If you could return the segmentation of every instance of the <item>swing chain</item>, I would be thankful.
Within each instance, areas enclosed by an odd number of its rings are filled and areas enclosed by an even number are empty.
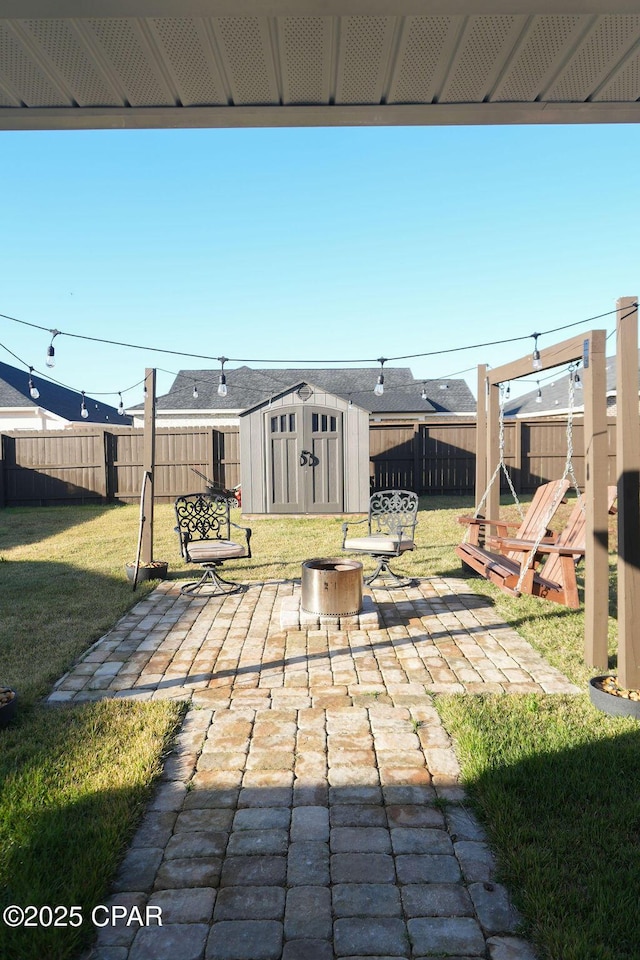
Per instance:
[[[524,511],[518,497],[505,461],[505,422],[504,411],[507,394],[505,386],[502,382],[499,386],[499,461],[490,479],[486,489],[473,515],[474,519],[478,518],[483,509],[494,482],[501,471],[504,473],[506,479],[521,520],[524,520]],[[470,536],[469,527],[465,533],[464,541]]]
[[[553,516],[562,498],[562,483],[569,476],[571,480],[583,513],[587,511],[579,487],[573,464],[573,429],[576,369],[572,363],[569,367],[569,386],[566,433],[567,441],[567,453],[563,473],[558,483],[558,487],[551,503],[542,531],[534,543],[533,547],[521,569],[515,590],[516,594],[520,594],[523,582],[529,570],[535,561],[535,557],[544,538],[548,524]]]

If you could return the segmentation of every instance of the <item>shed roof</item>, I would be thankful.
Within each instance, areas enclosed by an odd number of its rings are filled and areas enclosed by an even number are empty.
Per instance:
[[[39,397],[35,400],[29,395],[29,373],[4,363],[0,362],[0,408],[8,409],[41,408],[70,422],[89,423],[108,423],[124,425],[132,424],[131,417],[118,415],[117,408],[86,395],[85,402],[89,416],[86,420],[80,416],[81,405],[81,394],[40,377],[34,371],[33,380],[39,392]]]
[[[228,390],[227,397],[218,397],[219,370],[180,370],[168,393],[158,398],[156,404],[158,411],[179,410],[208,410],[236,412],[250,408],[302,382],[308,382],[356,404],[373,413],[475,413],[476,402],[464,380],[416,380],[409,367],[384,367],[384,393],[379,398],[374,392],[380,367],[303,369],[296,368],[258,369],[243,366],[225,371]],[[427,393],[427,400],[421,400],[423,384]],[[196,385],[198,398],[192,397]]]

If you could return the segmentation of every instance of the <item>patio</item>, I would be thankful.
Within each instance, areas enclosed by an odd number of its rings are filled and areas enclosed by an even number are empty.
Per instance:
[[[416,958],[434,954],[528,960],[535,954],[517,934],[517,917],[505,889],[494,880],[494,862],[479,825],[466,807],[455,754],[431,700],[434,692],[575,693],[579,689],[544,661],[516,631],[496,617],[491,602],[470,592],[464,581],[433,577],[401,590],[374,590],[368,616],[377,612],[378,625],[339,631],[327,621],[312,629],[283,629],[279,608],[299,587],[289,580],[253,584],[242,594],[206,599],[179,596],[179,582],[166,581],[122,618],[53,689],[49,703],[117,697],[189,699],[192,704],[159,786],[119,872],[112,894],[112,904],[163,907],[163,927],[103,927],[89,956],[94,960],[161,960],[179,955],[182,960],[295,960],[354,957]]]

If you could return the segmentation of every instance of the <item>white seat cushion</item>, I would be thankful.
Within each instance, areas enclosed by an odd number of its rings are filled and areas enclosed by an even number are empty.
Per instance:
[[[391,535],[373,535],[362,537],[349,539],[345,540],[343,548],[347,551],[363,552],[373,554],[381,554],[396,555],[403,552],[414,549],[414,542],[410,539],[401,536],[398,550],[398,537]]]
[[[188,553],[192,561],[198,563],[203,563],[230,558],[242,557],[246,555],[246,551],[243,546],[228,540],[213,540],[207,540],[190,542],[187,546]]]

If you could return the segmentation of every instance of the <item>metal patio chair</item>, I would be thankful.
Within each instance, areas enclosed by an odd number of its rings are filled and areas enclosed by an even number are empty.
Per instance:
[[[239,525],[230,520],[230,503],[226,497],[200,493],[181,495],[174,501],[181,552],[186,563],[196,563],[204,569],[200,579],[186,584],[181,588],[181,594],[192,594],[208,584],[214,587],[207,595],[238,592],[245,589],[243,585],[225,579],[217,573],[217,568],[227,560],[251,556],[251,529]],[[231,540],[231,527],[242,532],[245,544]]]
[[[385,490],[374,493],[370,498],[368,517],[358,521],[348,521],[342,524],[343,538],[342,549],[350,553],[370,554],[378,563],[373,573],[365,579],[365,583],[371,585],[377,580],[381,581],[380,586],[406,586],[413,582],[412,578],[400,577],[390,568],[389,561],[415,548],[414,538],[417,521],[418,497],[414,492],[402,490]],[[366,533],[359,535],[349,535],[349,529],[359,524],[366,524]]]

